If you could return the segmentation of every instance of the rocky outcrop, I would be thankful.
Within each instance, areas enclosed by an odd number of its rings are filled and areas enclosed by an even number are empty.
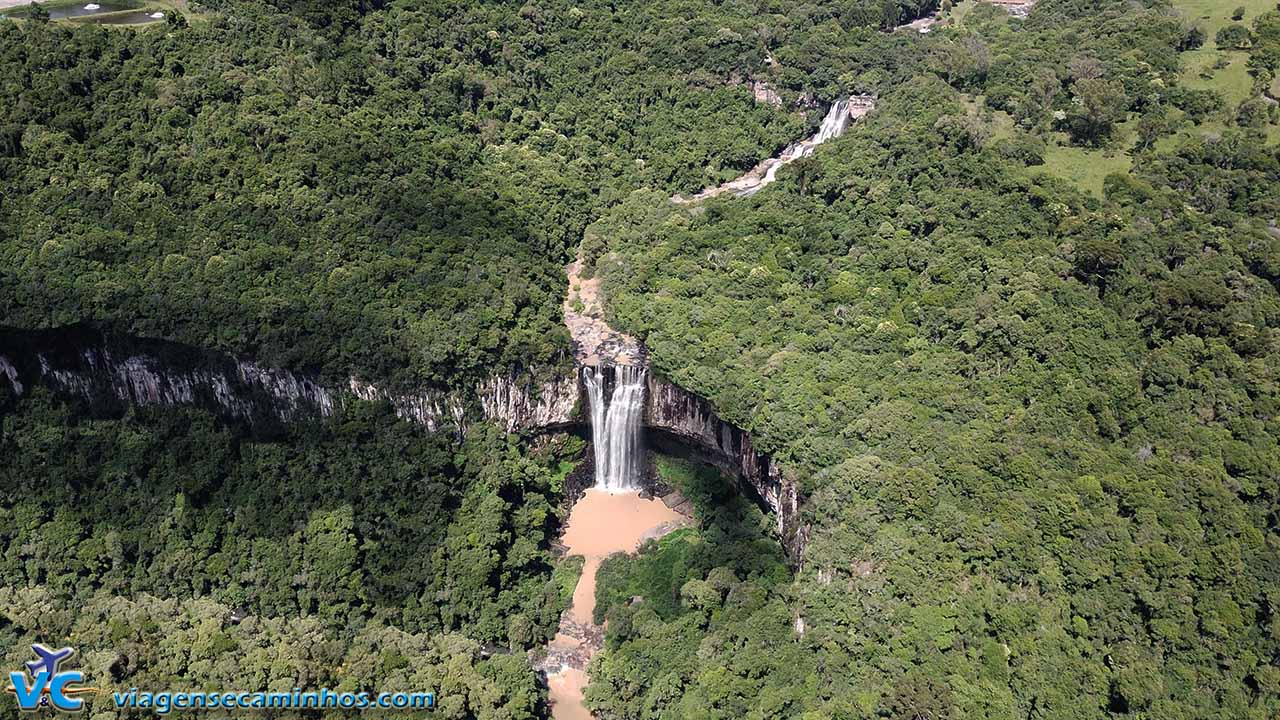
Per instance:
[[[783,98],[768,82],[759,80],[753,80],[748,84],[753,96],[756,101],[778,107],[783,106]]]
[[[766,454],[757,449],[750,434],[723,420],[706,400],[666,380],[650,375],[644,424],[647,429],[666,434],[698,451],[701,458],[714,464],[746,486],[746,490],[760,500],[773,515],[777,532],[790,557],[797,563],[802,556],[808,533],[800,515],[801,498],[796,480]]]
[[[985,0],[985,1],[1002,8],[1012,17],[1026,18],[1030,12],[1034,7],[1036,0]]]
[[[491,376],[476,387],[475,393],[485,418],[503,423],[509,433],[560,429],[578,422],[578,406],[581,395],[579,379],[576,374],[566,372],[562,374],[552,373],[550,379],[538,382],[522,381],[511,375]]]
[[[351,378],[348,387],[352,395],[363,400],[385,400],[394,408],[397,416],[424,426],[433,431],[449,428],[464,430],[475,416],[497,424],[510,433],[539,432],[566,427],[578,421],[576,408],[580,394],[576,378],[567,374],[553,374],[549,379],[535,382],[530,378],[509,373],[491,376],[476,384],[467,392],[424,391],[408,393],[391,392],[374,384]]]
[[[505,373],[492,376],[463,391],[451,390],[394,391],[351,377],[344,383],[326,383],[306,375],[169,342],[107,335],[88,327],[77,326],[53,330],[22,330],[0,327],[0,377],[18,397],[39,385],[86,402],[99,409],[157,406],[193,406],[254,426],[287,424],[308,419],[329,417],[356,400],[388,402],[398,416],[434,431],[449,429],[460,432],[477,419],[495,422],[509,432],[541,431],[574,424],[579,393],[576,377],[566,373],[545,373],[550,379],[535,381],[530,374]]]
[[[580,247],[577,258],[566,269],[569,284],[563,307],[565,322],[573,341],[575,360],[580,367],[594,367],[600,365],[644,365],[646,361],[643,349],[634,337],[614,330],[605,320],[600,288],[600,278],[593,272],[589,278],[584,270],[585,260]]]

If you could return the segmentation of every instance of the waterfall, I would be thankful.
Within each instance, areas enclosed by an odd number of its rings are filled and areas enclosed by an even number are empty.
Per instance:
[[[787,162],[812,155],[817,146],[843,134],[847,127],[850,119],[849,104],[848,100],[839,100],[833,104],[824,118],[816,134],[794,146],[787,158]]]
[[[850,103],[847,99],[835,102],[830,108],[823,120],[816,134],[811,137],[788,146],[779,157],[766,160],[757,167],[765,169],[761,182],[738,195],[749,196],[766,185],[775,181],[777,172],[789,162],[812,155],[817,146],[844,133],[850,121]]]
[[[738,197],[749,197],[776,180],[778,171],[787,164],[812,155],[818,145],[842,135],[853,121],[864,116],[875,107],[874,96],[858,95],[839,100],[832,104],[814,135],[789,145],[778,155],[762,161],[744,175],[720,185],[703,189],[691,199],[686,199],[677,194],[671,198],[675,203],[687,204],[729,192]]]
[[[640,443],[640,426],[644,409],[645,378],[643,368],[632,366],[618,366],[616,370],[615,385],[606,414],[606,432],[608,439],[607,471],[602,475],[597,471],[597,484],[608,489],[619,489],[636,487],[639,479]]]
[[[601,486],[603,477],[602,470],[607,467],[608,444],[605,429],[604,375],[599,367],[588,366],[581,369],[590,415],[590,424],[592,431],[592,442],[594,454],[594,466],[597,478],[596,486]]]
[[[641,451],[640,427],[644,409],[645,371],[642,367],[620,365],[614,367],[614,384],[607,403],[605,402],[606,372],[603,367],[584,367],[582,372],[590,413],[597,488],[613,490],[635,488],[638,482]]]
[[[820,126],[817,136],[813,139],[812,144],[814,146],[841,135],[847,127],[850,117],[848,99],[836,101],[831,107]]]

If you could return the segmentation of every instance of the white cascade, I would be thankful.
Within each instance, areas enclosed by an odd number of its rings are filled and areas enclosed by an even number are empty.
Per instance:
[[[623,490],[637,487],[641,454],[640,430],[644,407],[645,385],[645,370],[641,367],[620,365],[613,368],[614,384],[607,403],[605,399],[605,369],[600,367],[585,367],[582,374],[590,413],[597,488],[609,490]]]
[[[582,374],[590,416],[590,422],[597,486],[601,486],[604,475],[602,469],[607,468],[608,444],[606,430],[606,408],[604,396],[604,376],[600,367],[588,366],[582,368]]]
[[[830,108],[821,125],[817,134],[812,140],[811,145],[815,146],[843,134],[850,120],[849,101],[846,99],[835,102]]]
[[[741,196],[749,196],[760,190],[764,186],[775,181],[777,172],[788,163],[812,155],[818,145],[842,135],[851,121],[850,102],[847,98],[833,103],[824,118],[818,130],[813,136],[788,146],[778,157],[768,159],[757,166],[757,170],[763,167],[764,171],[761,181],[735,194]]]

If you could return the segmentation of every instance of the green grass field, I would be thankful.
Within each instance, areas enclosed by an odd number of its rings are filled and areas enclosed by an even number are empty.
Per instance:
[[[1251,96],[1253,79],[1246,67],[1248,56],[1244,51],[1222,51],[1203,48],[1182,54],[1184,64],[1181,81],[1184,86],[1196,89],[1214,89],[1221,93],[1228,105],[1234,107]],[[1230,63],[1225,68],[1215,69],[1215,64],[1222,58]]]
[[[967,113],[982,122],[986,126],[992,141],[1013,137],[1016,131],[1014,120],[1008,113],[1002,110],[993,110],[987,107],[985,97],[980,96],[964,95],[963,104]]]
[[[1244,7],[1246,11],[1242,23],[1250,26],[1257,15],[1276,8],[1274,0],[1173,0],[1174,9],[1206,32],[1206,47],[1217,49],[1213,39],[1218,30],[1224,26],[1233,22],[1231,18],[1232,11],[1238,7]]]
[[[1064,146],[1050,146],[1044,154],[1044,165],[1033,168],[1033,172],[1037,172],[1061,178],[1096,196],[1102,196],[1103,180],[1112,173],[1127,173],[1131,168],[1132,162],[1130,156],[1122,149],[1109,150]]]
[[[1219,49],[1213,37],[1223,27],[1234,22],[1230,17],[1236,7],[1244,7],[1245,13],[1240,23],[1250,27],[1258,15],[1276,8],[1275,0],[1173,0],[1174,8],[1190,22],[1203,29],[1207,37],[1204,46],[1196,50],[1184,53],[1182,57],[1184,64],[1181,79],[1186,86],[1199,89],[1212,88],[1219,90],[1230,105],[1237,105],[1251,95],[1252,79],[1246,70],[1247,52]],[[1214,69],[1220,59],[1230,62],[1224,69]]]
[[[1195,126],[1185,127],[1175,134],[1161,140],[1157,148],[1168,151],[1189,138],[1220,133],[1227,129],[1227,122],[1235,107],[1252,95],[1253,79],[1247,70],[1248,53],[1241,51],[1219,50],[1213,38],[1219,29],[1233,22],[1231,16],[1235,8],[1244,6],[1245,12],[1242,23],[1248,25],[1260,14],[1276,7],[1275,0],[1174,0],[1174,7],[1182,15],[1205,31],[1207,38],[1204,47],[1182,54],[1183,68],[1179,81],[1189,88],[1218,90],[1228,106],[1220,115]],[[1125,123],[1117,127],[1116,138],[1108,148],[1096,149],[1051,144],[1044,154],[1045,164],[1032,170],[1062,178],[1091,193],[1100,195],[1105,177],[1114,172],[1128,172],[1133,164],[1127,150],[1133,146],[1132,129]],[[1280,141],[1280,127],[1273,125],[1266,129],[1270,142]],[[1272,87],[1273,95],[1280,91],[1280,79]],[[1221,59],[1226,61],[1225,67],[1216,67]]]

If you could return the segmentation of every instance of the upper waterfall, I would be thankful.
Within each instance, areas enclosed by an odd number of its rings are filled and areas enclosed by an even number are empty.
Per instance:
[[[614,490],[638,488],[642,453],[641,430],[645,402],[646,370],[640,366],[619,365],[613,367],[613,384],[611,392],[607,386],[609,368],[588,365],[581,370],[590,414],[597,488]]]
[[[808,138],[796,142],[786,147],[778,156],[765,159],[740,177],[717,186],[704,189],[690,199],[677,194],[671,199],[678,203],[690,203],[729,193],[739,197],[746,197],[754,194],[776,180],[777,173],[783,166],[812,154],[818,145],[840,136],[846,131],[852,121],[859,119],[875,108],[875,97],[867,95],[855,95],[837,101],[830,107],[816,133]]]

